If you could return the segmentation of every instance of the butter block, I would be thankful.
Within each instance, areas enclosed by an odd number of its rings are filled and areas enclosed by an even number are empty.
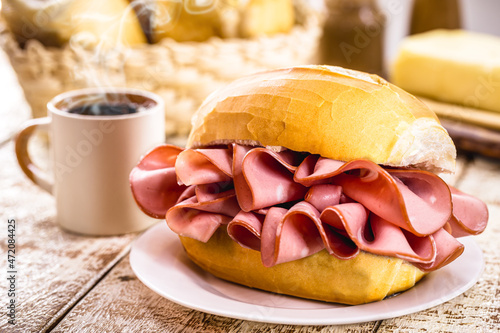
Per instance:
[[[444,102],[456,104],[474,108],[500,112],[500,37],[461,30],[434,30],[427,32],[407,37],[403,40],[391,70],[391,81],[395,84],[413,94]]]

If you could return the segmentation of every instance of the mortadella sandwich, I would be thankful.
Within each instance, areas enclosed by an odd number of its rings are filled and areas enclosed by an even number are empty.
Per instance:
[[[302,66],[257,73],[237,80],[209,96],[194,115],[186,149],[164,144],[147,153],[130,174],[131,188],[137,203],[146,214],[166,221],[171,230],[178,234],[187,254],[198,266],[220,278],[255,288],[304,298],[349,304],[360,304],[380,300],[389,295],[409,289],[428,273],[447,265],[462,254],[464,247],[456,238],[481,233],[487,225],[488,210],[483,202],[446,184],[436,173],[453,172],[456,154],[453,142],[432,111],[411,95],[375,75],[329,66]]]

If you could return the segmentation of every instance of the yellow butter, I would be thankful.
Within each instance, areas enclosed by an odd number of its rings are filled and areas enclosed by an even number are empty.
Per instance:
[[[430,32],[410,36],[403,40],[396,58],[391,70],[391,82],[414,94],[445,102],[476,108],[500,112],[500,37],[460,30],[435,30]]]

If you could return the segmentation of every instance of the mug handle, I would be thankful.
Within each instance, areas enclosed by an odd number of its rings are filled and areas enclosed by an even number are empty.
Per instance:
[[[52,120],[48,117],[38,118],[29,120],[17,134],[15,138],[15,151],[18,162],[22,170],[28,177],[34,183],[49,193],[53,193],[53,183],[47,180],[49,178],[37,165],[33,163],[28,151],[28,144],[33,134],[39,130],[48,132],[49,126]]]

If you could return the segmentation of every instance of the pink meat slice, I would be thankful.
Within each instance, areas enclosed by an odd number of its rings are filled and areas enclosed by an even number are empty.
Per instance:
[[[341,186],[344,194],[360,203],[372,212],[388,221],[419,236],[426,236],[432,234],[443,227],[451,217],[452,205],[450,191],[447,185],[438,177],[425,171],[393,170],[387,171],[375,163],[365,160],[357,160],[345,163],[329,159],[315,157],[311,155],[300,165],[295,174],[295,180],[307,186],[314,184],[331,183]]]
[[[282,263],[299,259],[309,256],[325,248],[331,253],[342,259],[349,259],[357,255],[358,250],[341,232],[337,232],[331,228],[325,228],[320,218],[320,212],[307,202],[303,201],[298,203],[288,210],[275,207],[271,208],[266,216],[262,231],[262,236],[261,257],[264,266],[269,267]]]
[[[180,181],[181,182],[186,185],[194,185],[215,183],[227,181],[230,181],[232,177],[232,150],[228,148],[221,148],[219,149],[188,149],[179,154],[175,164],[175,170]]]
[[[436,259],[428,263],[414,262],[412,263],[423,271],[429,272],[440,268],[446,265],[454,260],[464,252],[464,246],[444,229],[440,229],[435,233],[431,236],[436,244]]]
[[[325,209],[330,206],[336,206],[341,202],[342,198],[342,187],[337,185],[329,184],[323,184],[310,187],[305,197],[305,201],[313,205],[317,210],[321,212]]]
[[[206,243],[221,224],[228,224],[238,212],[239,210],[234,190],[230,190],[210,196],[203,192],[203,201],[199,201],[195,191],[195,195],[188,198],[169,209],[166,216],[167,223],[171,230],[182,236],[189,237]]]
[[[471,235],[476,235],[482,232],[486,227],[489,216],[487,207],[485,203],[477,198],[464,193],[451,186],[449,186],[452,194],[453,208],[453,215],[449,222],[451,228],[451,232],[454,237],[461,237]]]
[[[174,166],[178,155],[182,152],[181,148],[170,145],[161,145],[154,149],[144,156],[136,167],[134,167],[130,174],[129,179],[133,195],[139,207],[148,215],[155,218],[164,218],[166,213],[169,208],[176,204],[179,197],[185,190],[186,186],[178,184]]]
[[[266,214],[261,214],[257,212],[246,212],[242,210],[228,223],[227,230],[228,234],[231,238],[242,246],[253,250],[260,251],[261,247],[261,237],[262,227]]]
[[[240,207],[247,212],[288,202],[302,199],[307,191],[307,187],[295,182],[293,179],[294,173],[301,159],[297,158],[297,154],[291,151],[287,151],[279,153],[263,148],[256,148],[249,150],[235,144],[234,149],[234,164],[233,168],[234,176],[234,184]]]

